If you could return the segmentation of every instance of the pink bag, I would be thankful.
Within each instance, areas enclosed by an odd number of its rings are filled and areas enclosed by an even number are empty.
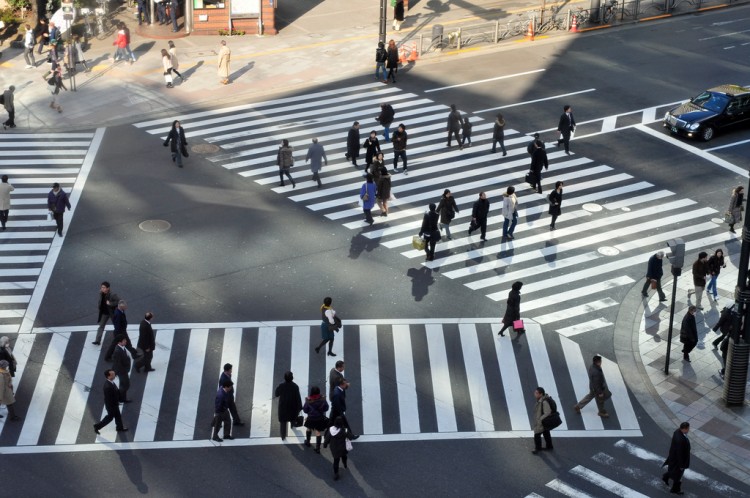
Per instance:
[[[523,320],[515,320],[513,323],[513,330],[519,333],[525,332]]]

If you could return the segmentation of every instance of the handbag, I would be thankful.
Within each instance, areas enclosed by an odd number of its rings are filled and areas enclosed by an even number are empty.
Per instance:
[[[609,400],[612,396],[612,394],[610,390],[605,386],[603,395],[604,393],[603,399],[605,400]]]
[[[734,217],[731,211],[727,210],[724,214],[724,222],[728,224],[734,224],[735,222]]]
[[[301,415],[299,415],[296,419],[291,422],[292,427],[300,427],[303,425],[304,421],[304,417]]]
[[[419,250],[421,251],[425,249],[426,244],[424,239],[417,235],[412,236],[412,245],[414,249]]]
[[[525,182],[531,185],[534,185],[534,179],[532,171],[528,171],[525,176]]]
[[[657,289],[657,280],[655,279],[651,279],[650,288],[653,290]]]
[[[342,325],[341,319],[336,315],[335,314],[333,318],[334,320],[334,325],[329,322],[327,323],[329,332],[338,332],[340,329]]]
[[[347,439],[345,441],[345,447],[347,452],[350,451],[352,451],[353,447],[351,440]]]
[[[514,331],[519,332],[525,332],[523,320],[520,319],[518,320],[513,321],[513,327]]]
[[[562,420],[560,416],[559,412],[555,411],[543,419],[542,420],[542,425],[545,430],[551,430],[561,425],[562,424]]]

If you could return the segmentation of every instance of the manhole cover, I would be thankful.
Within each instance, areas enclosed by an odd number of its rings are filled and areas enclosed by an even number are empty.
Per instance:
[[[163,232],[171,228],[171,224],[164,220],[147,220],[139,224],[139,228],[143,231],[152,233],[156,233]]]
[[[205,154],[210,153],[215,153],[219,151],[220,147],[214,144],[198,144],[191,147],[191,150],[195,153],[201,153]]]
[[[605,256],[614,256],[619,254],[620,252],[619,250],[613,247],[609,246],[605,246],[598,248],[597,252]]]
[[[594,203],[586,203],[581,207],[585,210],[591,212],[599,212],[603,210],[602,206]]]
[[[724,223],[725,223],[724,219],[720,218],[712,218],[711,221],[715,223],[720,225]]]

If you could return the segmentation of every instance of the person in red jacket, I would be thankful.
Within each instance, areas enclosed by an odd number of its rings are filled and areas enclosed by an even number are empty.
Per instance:
[[[115,62],[119,60],[127,60],[128,56],[126,49],[128,44],[127,40],[127,36],[124,30],[121,25],[117,32],[116,38],[113,43],[117,48],[115,52],[114,59]]]

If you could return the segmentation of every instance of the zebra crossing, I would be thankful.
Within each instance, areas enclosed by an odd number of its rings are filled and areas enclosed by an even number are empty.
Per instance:
[[[528,494],[526,498],[535,498],[565,496],[579,498],[584,498],[614,494],[618,496],[630,498],[643,498],[669,492],[669,488],[664,483],[661,478],[665,468],[661,466],[665,458],[669,440],[665,441],[665,453],[660,455],[647,450],[631,442],[621,439],[613,444],[607,451],[596,452],[589,460],[576,465],[545,484],[545,489]],[[683,490],[688,497],[712,496],[738,497],[747,495],[747,490],[740,490],[691,469],[686,469],[683,478]]]
[[[25,324],[30,329],[50,275],[63,239],[55,236],[55,221],[48,217],[47,196],[53,183],[57,182],[70,197],[71,209],[65,216],[66,229],[72,218],[85,181],[94,159],[103,131],[24,134],[26,133],[0,133],[0,174],[8,175],[10,184],[16,189],[11,192],[11,206],[6,230],[0,233],[0,334],[16,333]]]
[[[374,83],[177,116],[191,140],[200,139],[218,146],[223,150],[207,159],[274,191],[320,215],[434,271],[434,275],[454,280],[494,301],[504,301],[514,280],[523,280],[523,313],[569,337],[613,326],[604,314],[616,311],[615,304],[643,272],[648,258],[671,238],[682,237],[691,251],[724,244],[734,238],[721,232],[715,210],[621,171],[614,156],[604,162],[579,155],[587,142],[573,142],[573,155],[569,156],[553,146],[548,147],[550,166],[541,185],[548,192],[556,181],[565,181],[563,211],[554,233],[548,229],[547,200],[522,182],[530,161],[526,149],[530,138],[516,129],[505,129],[506,157],[490,153],[493,122],[473,115],[472,146],[461,150],[445,148],[445,121],[449,107],[415,93]],[[391,175],[394,197],[387,217],[377,217],[374,226],[365,225],[357,201],[363,173],[344,159],[347,130],[355,119],[360,121],[363,140],[371,129],[381,131],[375,120],[381,102],[389,102],[397,112],[393,126],[405,122],[408,138],[409,175]],[[450,189],[460,210],[451,224],[452,240],[445,238],[438,244],[434,261],[423,261],[424,253],[411,248],[412,237],[419,231],[427,203],[438,202],[445,187]],[[292,169],[297,178],[296,188],[279,186],[275,152],[281,139],[287,138],[296,151],[297,165],[302,164],[312,136],[325,146],[330,164],[322,172],[323,187],[318,189],[302,165]],[[487,242],[482,243],[477,236],[466,236],[473,202],[483,190],[492,204],[488,224]],[[502,240],[501,195],[513,184],[519,197],[519,218],[514,240]],[[645,122],[655,116],[659,106],[592,121],[609,123],[607,131],[615,131],[632,113]],[[135,123],[137,127],[153,135],[165,135],[174,117]],[[392,144],[381,144],[388,164]],[[541,138],[555,139],[553,132]]]
[[[147,374],[131,372],[130,404],[123,406],[123,419],[130,432],[118,438],[114,426],[107,426],[98,437],[91,427],[103,415],[104,350],[91,344],[96,331],[92,328],[76,327],[46,329],[25,335],[26,345],[16,347],[19,367],[15,380],[17,403],[25,420],[15,423],[0,419],[0,453],[24,453],[136,448],[208,446],[213,405],[219,375],[225,362],[233,364],[237,406],[246,426],[234,428],[235,445],[280,444],[273,390],[289,369],[304,394],[315,384],[327,393],[327,374],[339,358],[346,361],[345,375],[352,385],[348,394],[348,419],[365,442],[473,438],[525,438],[531,436],[534,388],[540,384],[557,399],[564,425],[556,429],[556,437],[633,437],[641,435],[639,423],[618,367],[606,358],[602,364],[613,397],[608,420],[597,417],[595,406],[588,405],[579,416],[571,407],[588,390],[587,363],[577,343],[556,334],[544,334],[539,324],[528,322],[527,333],[514,340],[496,335],[500,325],[490,319],[430,319],[426,320],[363,320],[347,322],[333,344],[336,358],[313,352],[320,338],[319,322],[192,324],[168,324],[157,327],[154,371]],[[137,341],[138,329],[131,326],[128,334]]]

